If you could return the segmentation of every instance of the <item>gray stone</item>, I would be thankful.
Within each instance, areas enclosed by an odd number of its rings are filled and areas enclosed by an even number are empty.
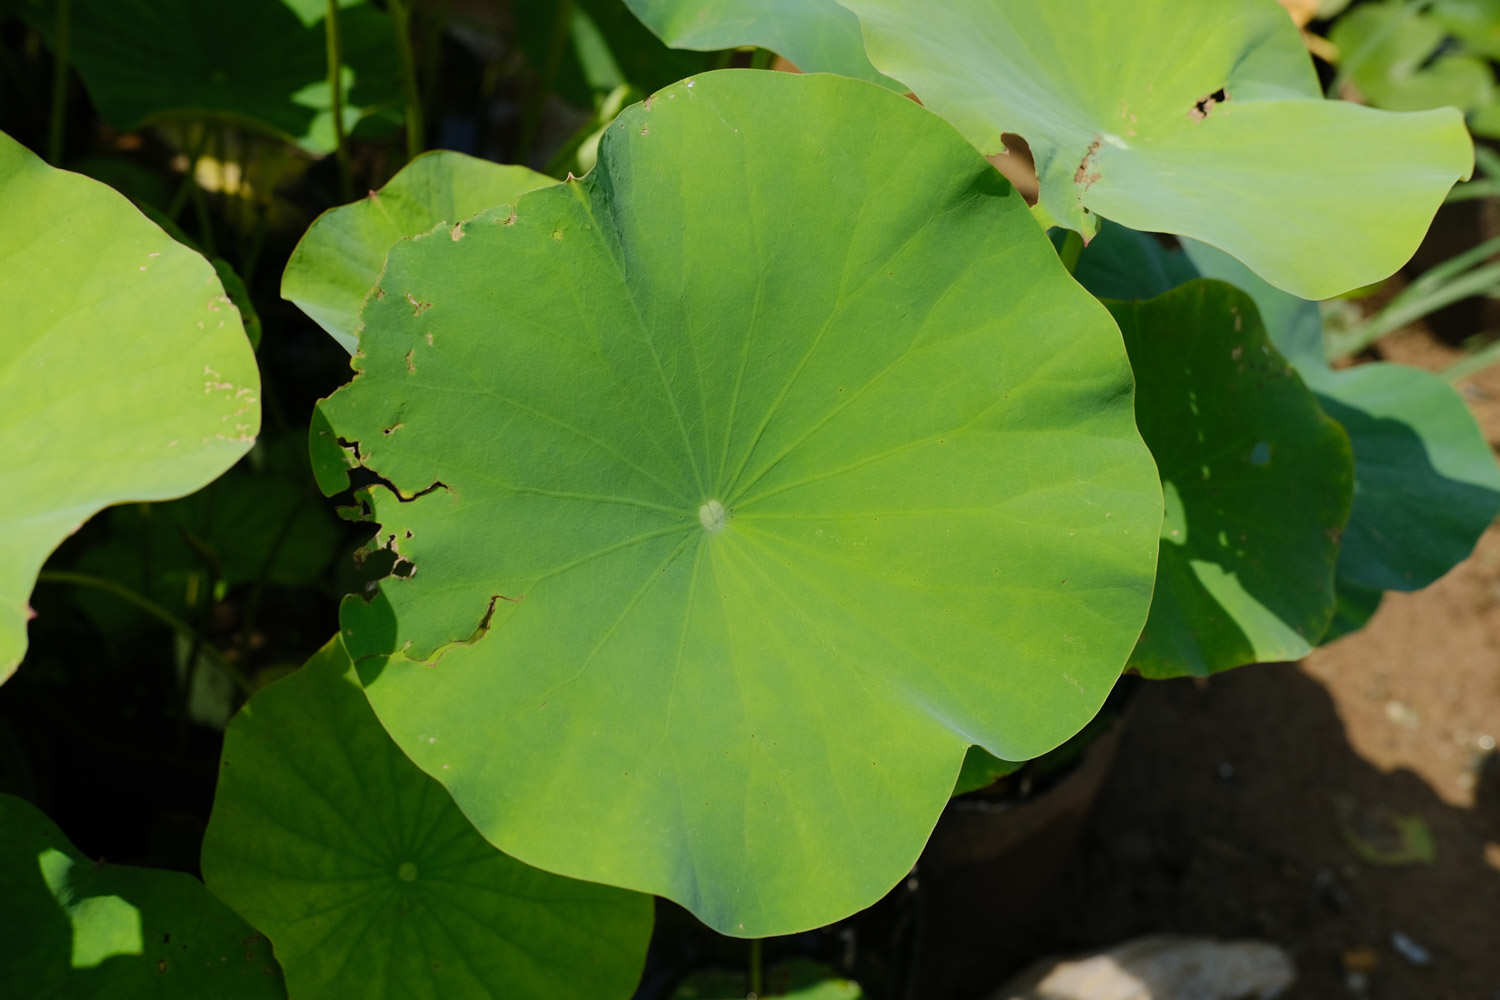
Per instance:
[[[1209,939],[1166,936],[1139,938],[1097,954],[1038,964],[991,996],[990,1000],[1274,1000],[1295,981],[1295,969],[1288,955],[1276,945],[1255,941],[1221,942]]]

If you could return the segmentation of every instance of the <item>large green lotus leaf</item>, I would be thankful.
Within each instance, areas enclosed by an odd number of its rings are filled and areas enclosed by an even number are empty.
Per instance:
[[[502,165],[450,151],[432,151],[414,159],[379,190],[358,202],[329,210],[316,219],[295,248],[282,277],[282,296],[297,305],[352,354],[357,346],[360,308],[378,278],[387,252],[398,240],[427,232],[440,223],[454,223],[500,205],[512,203],[523,193],[555,183],[555,179],[520,166]]]
[[[913,4],[903,0],[840,0],[859,16],[872,63],[911,86],[927,106],[949,120],[986,154],[1001,152],[1004,131],[1026,138],[1037,162],[1043,207],[1059,222],[1090,236],[1100,215],[1139,230],[1163,231],[1193,237],[1225,249],[1277,286],[1310,298],[1323,298],[1385,278],[1411,255],[1452,183],[1472,170],[1472,146],[1457,111],[1398,114],[1322,99],[1299,33],[1276,0],[1144,5],[1132,0],[1054,0],[1048,3],[999,3],[994,0],[951,0],[938,4]]]
[[[601,1000],[630,997],[641,971],[653,919],[649,898],[540,872],[501,854],[476,832],[439,784],[423,774],[393,745],[368,706],[340,640],[333,639],[302,669],[256,694],[228,726],[214,807],[205,836],[202,861],[205,878],[214,892],[269,935],[295,998],[414,997],[462,1000],[503,996],[512,1000]]]
[[[259,375],[239,319],[209,263],[145,220],[123,196],[92,180],[52,168],[6,136],[0,135],[0,310],[6,319],[0,329],[0,448],[10,465],[0,531],[0,681],[10,674],[25,652],[28,593],[44,560],[57,544],[103,506],[126,500],[166,499],[196,490],[224,471],[249,448],[259,427]]]
[[[324,403],[326,441],[344,439],[385,483],[368,493],[382,543],[405,561],[372,604],[345,601],[345,635],[358,656],[400,650],[361,665],[371,703],[409,757],[445,784],[480,830],[502,849],[546,869],[670,896],[718,929],[750,937],[821,925],[870,904],[909,870],[949,794],[969,743],[1019,761],[1058,745],[1097,712],[1145,621],[1162,508],[1154,466],[1134,427],[1129,364],[1109,314],[1069,278],[1016,192],[945,123],[891,92],[842,77],[731,71],[689,79],[626,111],[605,134],[599,166],[585,179],[530,193],[516,205],[396,246],[366,307],[355,381]]]
[[[626,5],[666,44],[679,48],[714,50],[756,45],[780,54],[804,70],[836,73],[872,82],[903,92],[906,88],[877,70],[866,55],[858,21],[835,0],[625,0]]]
[[[133,129],[149,122],[171,119],[221,119],[277,134],[318,155],[335,149],[324,27],[327,0],[71,0],[70,61],[80,74],[99,113],[117,129]],[[346,133],[371,116],[386,111],[384,122],[370,117],[370,126],[393,127],[400,102],[398,62],[389,18],[365,0],[339,0],[343,116]],[[21,0],[25,17],[51,40],[55,27],[55,0]]]
[[[43,813],[22,799],[0,794],[0,982],[7,997],[44,1000],[284,1000],[286,993],[268,941],[211,895],[198,880],[179,872],[100,864],[82,855]]]
[[[1256,278],[1238,262],[1212,248],[1189,242],[1185,248],[1196,270],[1243,287],[1259,303],[1273,338],[1320,400],[1323,409],[1345,427],[1356,455],[1354,505],[1344,534],[1338,569],[1340,591],[1375,590],[1415,590],[1429,585],[1468,556],[1500,510],[1500,465],[1466,403],[1444,378],[1408,366],[1375,362],[1344,370],[1332,370],[1323,355],[1321,318],[1316,304],[1296,299]],[[1354,602],[1373,611],[1374,603],[1367,595]]]
[[[1335,607],[1334,576],[1339,534],[1348,518],[1353,477],[1349,442],[1267,338],[1253,300],[1243,292],[1219,281],[1196,280],[1148,301],[1112,303],[1137,377],[1137,421],[1159,467],[1167,502],[1156,586],[1148,622],[1130,664],[1146,677],[1200,676],[1249,663],[1295,659],[1307,654],[1324,631]]]

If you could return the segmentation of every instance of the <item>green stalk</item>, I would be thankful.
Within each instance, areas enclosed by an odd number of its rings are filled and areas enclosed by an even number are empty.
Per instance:
[[[1475,143],[1475,156],[1476,164],[1481,173],[1490,178],[1500,178],[1500,154],[1486,146]]]
[[[1379,313],[1350,331],[1329,337],[1325,355],[1331,360],[1357,353],[1387,334],[1462,299],[1492,291],[1500,286],[1500,264],[1494,264],[1468,272],[1445,285],[1415,296],[1400,296]]]
[[[110,594],[142,611],[152,618],[165,625],[200,649],[205,658],[226,674],[244,694],[250,694],[251,686],[245,676],[210,643],[206,642],[199,630],[144,595],[115,581],[93,575],[74,572],[49,570],[39,573],[38,582],[74,585],[99,590]]]
[[[401,60],[402,80],[406,104],[405,124],[406,128],[408,162],[423,151],[425,131],[423,109],[420,96],[411,31],[411,18],[408,0],[389,0],[389,12],[392,18],[398,52]]]
[[[327,11],[325,19],[325,33],[327,56],[327,71],[339,174],[340,193],[343,201],[352,200],[352,187],[351,172],[342,116],[343,105],[341,86],[341,47],[338,24],[338,0],[327,0]]]
[[[749,965],[750,995],[756,997],[761,997],[764,993],[763,944],[762,939],[756,938],[749,941]]]
[[[1475,374],[1500,362],[1500,338],[1441,372],[1442,377],[1454,383]]]
[[[571,28],[573,8],[573,0],[558,0],[542,74],[524,109],[518,159],[519,163],[530,164],[546,98],[553,90]]]
[[[55,166],[60,166],[63,152],[66,127],[70,45],[71,0],[58,0],[55,28],[54,61],[48,143],[48,159]]]

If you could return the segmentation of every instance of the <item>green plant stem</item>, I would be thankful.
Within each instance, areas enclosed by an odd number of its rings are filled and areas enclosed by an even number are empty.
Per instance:
[[[48,141],[48,159],[55,166],[61,165],[66,128],[70,46],[71,0],[58,0],[56,12],[53,76]]]
[[[1331,336],[1326,347],[1326,356],[1331,360],[1357,353],[1387,334],[1462,299],[1491,291],[1500,286],[1500,263],[1473,270],[1445,284],[1409,297],[1404,293],[1369,320],[1342,334]]]
[[[764,992],[763,939],[756,938],[749,941],[749,968],[750,994],[755,997],[761,997]]]
[[[1500,178],[1500,154],[1481,143],[1475,143],[1475,158],[1478,169],[1488,178]]]
[[[553,90],[571,28],[573,8],[573,0],[558,0],[542,73],[530,95],[524,110],[519,149],[518,161],[524,164],[531,161],[546,99]]]
[[[389,8],[401,63],[402,81],[406,104],[405,122],[407,142],[407,161],[413,159],[423,151],[425,131],[423,108],[420,97],[411,30],[411,14],[408,0],[390,0]]]
[[[48,570],[39,573],[38,582],[74,585],[99,590],[110,594],[134,606],[197,646],[207,660],[225,673],[243,693],[250,694],[251,686],[247,678],[212,645],[203,639],[201,632],[185,621],[144,595],[118,582],[102,577],[77,572]]]
[[[1489,197],[1500,195],[1500,180],[1489,177],[1472,181],[1458,184],[1450,190],[1445,199],[1446,204]]]
[[[327,0],[327,10],[325,18],[325,35],[327,55],[327,74],[339,177],[340,195],[345,202],[352,198],[352,179],[342,115],[343,107],[341,84],[341,47],[338,23],[338,0]]]
[[[1500,339],[1498,339],[1441,372],[1442,377],[1451,382],[1456,382],[1475,374],[1500,362]]]

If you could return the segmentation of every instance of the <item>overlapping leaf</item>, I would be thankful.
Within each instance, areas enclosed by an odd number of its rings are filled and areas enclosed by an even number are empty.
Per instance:
[[[6,318],[0,330],[0,447],[10,464],[0,535],[0,680],[9,675],[24,653],[28,593],[44,560],[56,545],[100,508],[119,501],[165,499],[196,490],[230,467],[252,444],[259,425],[259,376],[239,319],[208,262],[180,245],[142,217],[123,197],[93,180],[51,168],[16,143],[0,134],[0,310]]]
[[[1296,28],[1275,0],[1147,5],[1127,0],[1057,0],[1047,3],[996,3],[990,0],[913,4],[903,0],[839,0],[859,17],[868,54],[877,68],[907,83],[927,106],[950,121],[985,153],[999,153],[1005,131],[1025,137],[1037,161],[1043,207],[1062,224],[1090,235],[1102,216],[1133,228],[1186,235],[1213,244],[1243,261],[1272,284],[1308,298],[1323,298],[1385,278],[1410,256],[1451,184],[1472,170],[1471,146],[1458,112],[1446,110],[1399,115],[1323,99]]]
[[[203,1000],[284,1000],[286,993],[268,942],[209,893],[194,877],[177,872],[101,864],[83,856],[45,815],[24,800],[0,794],[0,979],[6,995],[29,1000]]]
[[[499,853],[472,828],[441,786],[414,767],[389,740],[359,689],[348,654],[335,638],[301,670],[257,694],[228,727],[219,786],[202,853],[205,878],[217,894],[268,933],[294,996],[307,1000],[367,996],[541,1000],[605,1000],[630,996],[639,977],[651,926],[650,899],[537,871]]]
[[[82,77],[100,114],[115,128],[132,129],[148,122],[171,119],[222,119],[287,137],[311,153],[328,153],[335,147],[323,20],[329,11],[324,0],[70,0],[69,60]],[[344,125],[347,133],[368,117],[399,105],[397,56],[389,19],[366,0],[338,0]],[[21,0],[22,13],[50,39],[55,31],[55,3],[50,0]]]
[[[282,278],[282,296],[300,307],[352,354],[357,347],[359,312],[379,274],[388,250],[400,239],[427,232],[441,223],[454,224],[487,209],[514,202],[522,193],[555,183],[554,179],[521,166],[500,165],[451,151],[432,151],[414,159],[379,190],[358,202],[329,210],[316,219],[292,253]]]
[[[1109,315],[1069,279],[1017,194],[946,124],[886,90],[838,77],[727,71],[688,80],[625,112],[607,133],[593,174],[394,248],[364,312],[356,381],[323,404],[330,438],[357,442],[357,460],[388,482],[368,494],[380,541],[404,561],[373,604],[345,601],[344,630],[381,721],[415,763],[444,783],[483,833],[508,852],[546,869],[668,895],[726,932],[757,936],[827,923],[874,901],[908,870],[948,797],[969,743],[1018,761],[1055,747],[1096,713],[1138,635],[1149,600],[1161,511],[1155,468],[1133,425],[1129,365]]]
[[[1137,375],[1137,421],[1160,469],[1167,502],[1156,585],[1149,620],[1130,664],[1145,677],[1203,675],[1244,664],[1299,658],[1310,651],[1327,626],[1335,606],[1334,573],[1339,536],[1349,515],[1353,470],[1348,440],[1269,341],[1251,297],[1221,282],[1197,280],[1148,301],[1112,303]]]
[[[1199,272],[1233,282],[1250,293],[1273,320],[1267,329],[1319,399],[1324,410],[1345,427],[1354,449],[1356,478],[1353,508],[1342,542],[1338,568],[1340,590],[1386,590],[1410,591],[1426,587],[1467,557],[1500,510],[1500,465],[1462,397],[1441,377],[1401,364],[1365,363],[1348,370],[1332,370],[1323,356],[1321,322],[1316,304],[1297,300],[1256,279],[1237,262],[1206,246],[1187,244],[1188,255]],[[1355,602],[1373,611],[1374,600],[1367,593]]]
[[[1382,590],[1412,590],[1427,586],[1466,557],[1500,510],[1500,467],[1462,398],[1441,378],[1407,366],[1377,362],[1335,371],[1325,361],[1319,306],[1276,289],[1226,254],[1195,241],[1185,241],[1186,253],[1168,252],[1151,236],[1107,225],[1080,260],[1077,275],[1096,294],[1126,298],[1155,296],[1199,273],[1240,286],[1255,301],[1273,345],[1289,360],[1327,413],[1345,426],[1355,457],[1355,488],[1349,522],[1342,536],[1337,571],[1338,608],[1332,634],[1344,634],[1361,626],[1374,611]]]
[[[865,54],[858,21],[835,0],[640,0],[625,0],[626,4],[657,36],[672,47],[707,50],[757,46],[776,52],[804,70],[838,73],[903,91],[904,87],[875,69]]]

